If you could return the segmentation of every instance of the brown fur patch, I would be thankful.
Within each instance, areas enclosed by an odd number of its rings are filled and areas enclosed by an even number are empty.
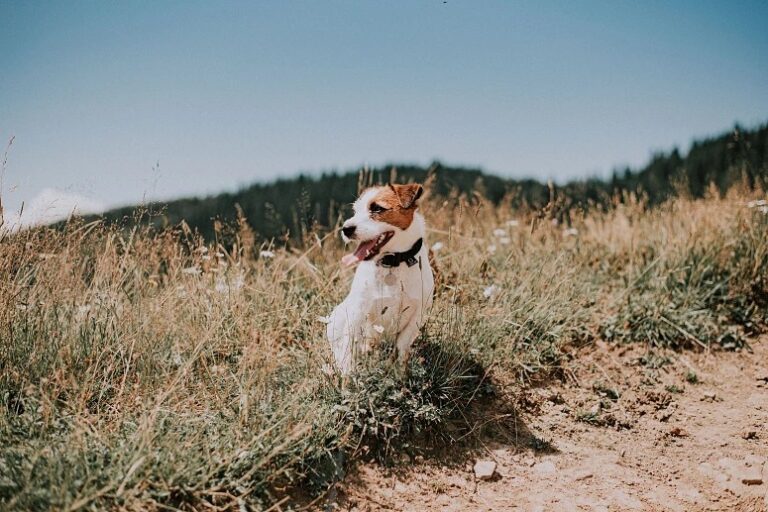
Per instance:
[[[371,212],[371,217],[375,220],[390,224],[404,230],[410,226],[417,206],[416,202],[421,194],[422,186],[415,184],[409,185],[393,185],[381,187],[377,187],[378,192],[370,202],[385,208],[385,211],[379,212]]]

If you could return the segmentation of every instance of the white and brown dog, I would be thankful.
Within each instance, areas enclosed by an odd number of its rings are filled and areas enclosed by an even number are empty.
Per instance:
[[[368,351],[382,339],[395,340],[399,359],[406,362],[412,345],[425,321],[427,311],[431,307],[434,287],[434,279],[425,241],[425,220],[417,210],[417,203],[424,190],[417,184],[370,187],[354,202],[354,216],[343,223],[342,236],[345,242],[358,241],[356,250],[342,258],[342,263],[349,266],[357,265],[350,293],[343,302],[336,307],[329,318],[327,333],[339,371],[346,376],[352,369],[358,356]]]

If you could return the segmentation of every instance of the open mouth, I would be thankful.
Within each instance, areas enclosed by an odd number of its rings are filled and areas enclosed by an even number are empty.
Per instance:
[[[353,253],[345,255],[342,259],[342,263],[348,266],[350,266],[362,261],[366,261],[376,256],[384,245],[394,236],[394,231],[388,231],[381,234],[377,237],[369,240],[360,242]]]

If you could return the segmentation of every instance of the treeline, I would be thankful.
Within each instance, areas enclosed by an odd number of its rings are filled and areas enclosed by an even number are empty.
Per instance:
[[[433,180],[432,193],[440,195],[480,193],[491,202],[511,201],[518,207],[543,208],[555,198],[556,207],[561,213],[587,204],[604,205],[623,192],[642,193],[651,204],[657,204],[674,195],[683,194],[695,197],[702,197],[713,184],[721,192],[737,184],[751,188],[760,187],[765,191],[768,184],[768,123],[749,131],[737,126],[727,134],[695,142],[685,156],[678,149],[654,155],[646,166],[639,170],[625,169],[615,171],[610,179],[576,180],[553,187],[533,179],[520,180],[503,178],[485,173],[479,169],[446,166],[436,162],[431,167],[405,166],[389,166],[371,170],[362,178],[369,183],[385,183],[393,178],[399,182]],[[259,236],[265,239],[283,237],[300,238],[308,229],[319,226],[333,226],[340,217],[346,214],[361,184],[361,174],[358,170],[342,173],[331,172],[315,176],[301,175],[295,178],[255,184],[235,192],[228,192],[204,198],[189,198],[147,205],[143,221],[159,226],[178,224],[182,220],[209,240],[214,237],[219,226],[232,224],[240,213]],[[103,216],[108,222],[130,222],[136,219],[136,207],[127,207],[106,212]]]

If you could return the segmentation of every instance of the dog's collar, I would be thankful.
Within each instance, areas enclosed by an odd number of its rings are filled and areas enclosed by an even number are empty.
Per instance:
[[[398,267],[401,263],[405,262],[408,267],[411,267],[417,263],[416,255],[417,255],[421,248],[424,240],[420,237],[408,251],[396,253],[388,253],[378,260],[376,264],[383,267],[388,268]]]

